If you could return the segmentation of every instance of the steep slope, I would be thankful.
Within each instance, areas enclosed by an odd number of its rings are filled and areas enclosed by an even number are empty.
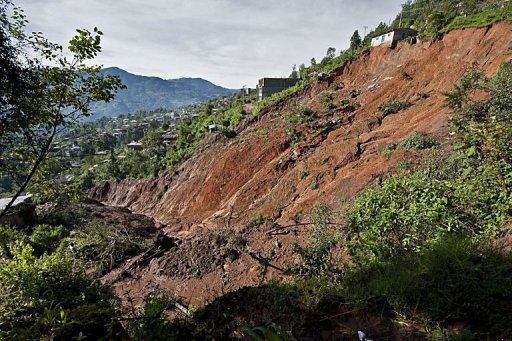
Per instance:
[[[337,208],[374,180],[391,171],[404,159],[415,159],[415,151],[397,151],[390,155],[382,152],[386,146],[399,142],[416,132],[424,132],[442,141],[447,134],[448,109],[444,107],[443,92],[451,90],[474,60],[489,74],[494,73],[502,62],[511,59],[512,43],[511,24],[499,23],[490,28],[455,31],[448,34],[441,40],[410,45],[402,42],[396,49],[378,48],[365,51],[361,56],[305,89],[298,95],[285,99],[262,113],[258,121],[250,124],[234,139],[228,140],[214,134],[204,142],[203,148],[183,164],[178,175],[165,174],[155,180],[131,182],[108,182],[95,189],[93,197],[109,205],[130,207],[134,212],[149,215],[167,226],[164,231],[183,240],[179,247],[163,251],[140,266],[138,258],[104,279],[113,284],[119,294],[129,291],[132,296],[139,297],[157,287],[169,288],[192,304],[199,305],[223,292],[255,284],[280,274],[279,268],[293,263],[294,257],[289,245],[301,238],[294,233],[275,235],[276,225],[271,224],[257,228],[245,226],[248,221],[260,215],[273,218],[274,224],[285,225],[298,220],[306,220],[307,214],[320,201]],[[355,112],[341,105],[311,122],[303,124],[290,123],[290,114],[302,105],[319,112],[323,111],[324,91],[332,91],[334,104],[349,98]],[[405,110],[386,116],[378,110],[378,106],[391,100],[410,101],[413,105]],[[243,253],[243,244],[233,236],[241,236],[248,246]],[[296,141],[291,141],[290,127],[295,129]],[[225,254],[231,256],[212,259],[211,254]],[[351,94],[361,93],[352,99]]]
[[[234,90],[227,89],[216,85],[206,80],[199,78],[186,78],[166,80],[156,77],[149,77],[132,74],[119,68],[113,67],[100,70],[102,73],[120,77],[127,89],[119,91],[114,100],[108,103],[95,103],[92,108],[95,113],[94,118],[105,116],[112,116],[130,113],[142,109],[151,110],[159,108],[166,108],[171,109],[233,94]]]

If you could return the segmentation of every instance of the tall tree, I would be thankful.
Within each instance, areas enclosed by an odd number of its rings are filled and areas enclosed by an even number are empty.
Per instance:
[[[44,177],[41,170],[57,135],[66,129],[79,123],[81,118],[92,115],[89,106],[93,101],[108,101],[113,98],[117,90],[123,87],[119,78],[100,74],[100,66],[87,66],[88,62],[96,57],[101,50],[101,40],[102,32],[96,28],[91,32],[84,29],[78,29],[76,34],[70,41],[66,52],[62,46],[50,42],[39,33],[26,33],[26,26],[28,22],[22,10],[14,5],[10,0],[0,0],[0,11],[1,31],[0,49],[3,53],[1,66],[13,76],[1,80],[1,86],[16,88],[12,92],[2,96],[0,110],[0,169],[4,176],[9,176],[17,185],[16,193],[0,214],[2,218],[15,201],[28,187],[35,178]]]
[[[350,49],[355,50],[361,47],[362,45],[362,39],[357,29],[353,34],[350,40]]]

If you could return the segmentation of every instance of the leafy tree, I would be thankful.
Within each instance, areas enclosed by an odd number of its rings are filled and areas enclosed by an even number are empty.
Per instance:
[[[327,50],[326,55],[325,57],[329,59],[331,59],[335,57],[336,52],[336,48],[332,47],[329,47]]]
[[[292,71],[289,77],[290,78],[294,79],[298,79],[299,77],[299,75],[296,68],[296,65],[294,65],[292,69]]]
[[[362,45],[362,39],[357,29],[353,34],[350,40],[350,49],[355,50],[361,47]]]
[[[0,0],[0,19],[2,23],[0,43],[2,54],[2,68],[6,69],[8,77],[2,79],[1,86],[11,90],[0,107],[1,130],[0,135],[0,155],[2,170],[16,182],[17,190],[13,198],[0,214],[2,217],[12,205],[17,197],[23,193],[34,180],[45,181],[45,175],[41,170],[57,135],[64,130],[79,123],[80,119],[91,115],[90,104],[96,101],[108,101],[113,98],[117,90],[124,87],[119,78],[100,74],[100,66],[88,66],[88,61],[94,59],[101,50],[101,37],[103,33],[95,27],[92,32],[82,29],[77,30],[77,34],[70,40],[67,52],[61,46],[50,42],[39,33],[26,33],[27,20],[22,10],[14,6],[10,0]]]
[[[313,58],[311,58],[310,63],[312,67],[316,66],[317,64],[316,60],[313,56]]]

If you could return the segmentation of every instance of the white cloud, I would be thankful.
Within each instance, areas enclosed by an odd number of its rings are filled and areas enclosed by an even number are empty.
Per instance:
[[[404,0],[262,0],[258,1],[240,0],[90,0],[86,1],[66,0],[15,0],[17,4],[24,8],[30,22],[30,29],[41,31],[51,40],[64,44],[74,33],[76,28],[88,28],[99,27],[105,34],[102,42],[103,52],[95,61],[106,66],[117,66],[133,73],[171,78],[186,77],[202,77],[222,86],[237,88],[243,85],[252,86],[263,76],[288,76],[293,64],[308,63],[311,57],[321,58],[329,46],[345,49],[355,28],[362,33],[364,26],[374,27],[380,22],[394,18]]]

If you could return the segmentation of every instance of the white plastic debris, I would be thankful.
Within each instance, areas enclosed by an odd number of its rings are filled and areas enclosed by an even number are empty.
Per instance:
[[[358,331],[358,333],[359,341],[374,341],[371,339],[369,339],[363,331]]]

